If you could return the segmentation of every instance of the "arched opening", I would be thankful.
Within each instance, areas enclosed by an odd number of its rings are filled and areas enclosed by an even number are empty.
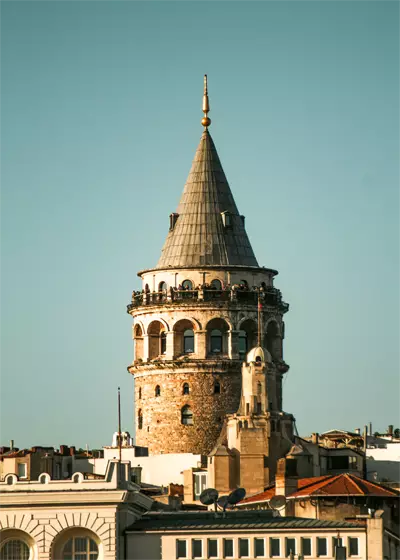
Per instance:
[[[183,354],[191,354],[195,352],[195,346],[194,327],[191,321],[186,319],[182,319],[175,324],[174,329],[174,356],[179,356]]]
[[[211,281],[211,285],[212,289],[217,290],[222,290],[222,284],[220,280],[219,279],[215,279]]]
[[[161,301],[166,301],[167,297],[167,286],[166,282],[163,281],[159,283],[158,288],[158,300]]]
[[[23,540],[16,538],[12,538],[2,541],[0,551],[0,560],[29,560],[30,554],[30,548],[28,544]]]
[[[221,392],[221,386],[219,381],[215,381],[214,384],[214,394],[220,394]]]
[[[96,560],[103,556],[103,548],[100,540],[96,534],[89,530],[81,527],[72,527],[61,533],[56,538],[52,548],[51,558],[54,560]]]
[[[193,425],[193,413],[189,405],[185,405],[181,410],[181,423],[184,425]]]
[[[161,393],[161,389],[159,385],[156,385],[155,390],[155,397],[159,397]]]
[[[143,427],[143,418],[142,411],[140,408],[138,411],[138,428],[140,431]]]
[[[165,331],[162,331],[160,337],[160,347],[161,353],[162,355],[166,354],[167,346],[167,335]]]
[[[62,560],[94,560],[98,558],[98,549],[97,545],[95,541],[89,537],[82,537],[72,536],[66,543],[63,548],[62,556]]]
[[[224,319],[217,318],[210,321],[207,326],[207,342],[208,354],[209,356],[224,355],[228,353],[228,334],[229,326]]]
[[[182,394],[185,395],[189,395],[190,391],[189,385],[188,383],[184,383],[182,389]]]
[[[246,319],[240,326],[239,335],[239,355],[240,359],[244,360],[247,354],[250,350],[256,346],[257,340],[257,326],[254,320],[250,319]]]
[[[141,326],[137,323],[134,328],[134,356],[135,360],[143,359],[144,346],[144,342],[143,333]]]
[[[162,335],[165,333],[165,327],[160,321],[156,320],[151,322],[149,326],[147,331],[149,336],[149,360],[156,358],[166,352],[166,334]],[[163,343],[165,346],[165,350],[163,353],[163,346],[162,348]]]
[[[282,343],[277,324],[274,320],[268,323],[267,330],[266,334],[264,338],[264,342],[265,346],[269,352],[273,360],[278,360],[282,359]]]
[[[258,382],[257,385],[257,395],[260,396],[261,396],[262,392],[262,387],[261,382]]]
[[[187,279],[182,282],[182,288],[185,290],[192,290],[193,288],[193,282]]]

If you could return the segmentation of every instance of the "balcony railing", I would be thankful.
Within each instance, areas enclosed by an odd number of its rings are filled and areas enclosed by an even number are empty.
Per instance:
[[[171,288],[167,291],[157,292],[134,292],[132,295],[132,301],[127,307],[128,312],[137,307],[148,305],[156,305],[180,303],[203,302],[209,302],[213,301],[234,303],[239,302],[244,304],[257,305],[259,300],[262,305],[277,307],[284,313],[288,312],[289,304],[283,302],[281,292],[277,288],[271,287],[250,289],[233,286],[220,290],[204,288],[200,288],[193,290],[182,290]]]

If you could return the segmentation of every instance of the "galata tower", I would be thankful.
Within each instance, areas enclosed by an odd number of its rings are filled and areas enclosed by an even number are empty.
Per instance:
[[[202,125],[204,129],[176,212],[170,214],[169,230],[159,261],[154,268],[137,272],[142,281],[142,291],[133,293],[127,310],[133,319],[134,361],[127,369],[135,378],[135,409],[136,445],[149,447],[149,453],[185,453],[208,454],[216,445],[226,415],[237,412],[241,398],[241,368],[250,349],[260,344],[267,349],[271,357],[270,369],[274,396],[268,397],[278,413],[282,408],[282,376],[289,369],[283,360],[282,343],[284,336],[283,314],[288,311],[288,304],[283,302],[281,293],[274,285],[275,270],[259,266],[245,229],[245,218],[238,211],[209,130],[210,125],[207,80],[205,76]]]

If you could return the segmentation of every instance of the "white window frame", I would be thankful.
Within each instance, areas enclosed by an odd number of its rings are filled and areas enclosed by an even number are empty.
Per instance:
[[[316,540],[316,557],[319,558],[324,558],[328,557],[329,553],[329,542],[328,537],[324,537],[322,536],[318,537],[317,535]],[[325,539],[326,543],[326,554],[319,554],[318,551],[318,539]]]
[[[351,558],[359,558],[361,557],[360,550],[360,538],[357,536],[355,536],[349,535],[347,539],[348,553],[348,557]],[[358,540],[357,541],[358,553],[354,555],[355,554],[350,554],[350,539]]]
[[[208,472],[206,471],[199,471],[193,473],[193,499],[198,500],[201,493],[197,495],[196,492],[196,479],[199,480],[199,487],[203,489],[203,490],[207,488],[208,478]],[[205,478],[204,489],[203,487],[203,485],[201,481],[204,480]]]
[[[281,558],[282,556],[282,545],[281,538],[276,536],[272,536],[274,537],[268,537],[270,538],[269,543],[269,557],[272,558]],[[271,541],[272,539],[277,540],[279,543],[279,554],[277,555],[272,556],[272,550]]]
[[[287,540],[290,539],[294,540],[295,544],[295,550],[293,551],[294,555],[297,555],[298,551],[298,544],[297,537],[295,536],[289,536],[291,537],[285,536],[285,545],[284,552],[285,558],[289,558],[290,555],[286,553],[287,544]]]
[[[300,539],[300,546],[299,553],[303,555],[305,560],[308,558],[311,558],[314,554],[314,541],[312,537],[310,536],[302,536]],[[306,556],[303,552],[303,539],[308,539],[310,542],[310,554]]]
[[[235,543],[236,539],[232,537],[225,537],[223,538],[222,547],[222,557],[228,559],[235,558]],[[232,556],[226,556],[225,554],[225,550],[224,541],[226,541],[227,540],[232,541]]]
[[[175,553],[176,559],[178,559],[182,558],[186,559],[190,556],[188,556],[189,552],[188,539],[176,538],[175,543]],[[184,556],[178,556],[178,542],[184,542],[186,546],[186,555]]]
[[[267,558],[267,545],[266,538],[264,537],[254,537],[253,541],[253,545],[254,551],[253,549],[254,555],[253,553],[254,558]],[[262,540],[264,543],[264,552],[263,556],[256,556],[256,546],[255,541],[257,540]]]
[[[20,479],[26,479],[27,477],[27,466],[28,466],[26,462],[22,463],[17,463],[18,477]],[[22,476],[20,473],[20,467],[24,467],[24,473]]]
[[[208,537],[207,540],[207,558],[210,559],[217,559],[220,557],[219,554],[220,550],[219,539],[214,537]],[[210,540],[218,542],[217,543],[217,552],[216,556],[210,556],[209,553],[209,542]]]
[[[246,537],[238,537],[238,558],[249,558],[251,557],[250,552],[250,538]],[[247,540],[248,544],[248,555],[246,556],[241,555],[240,550],[240,541],[242,540]]]
[[[203,558],[204,558],[204,540],[201,538],[192,538],[191,543],[192,550],[191,548],[192,555],[191,553],[192,559]],[[193,547],[193,542],[195,541],[199,541],[201,544],[201,552],[200,556],[194,556]]]

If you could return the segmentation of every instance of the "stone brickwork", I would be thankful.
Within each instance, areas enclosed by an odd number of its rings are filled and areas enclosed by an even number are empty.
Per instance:
[[[207,454],[212,450],[219,435],[226,412],[235,412],[239,404],[241,383],[240,376],[240,364],[233,368],[231,363],[225,370],[216,363],[214,367],[205,368],[200,363],[185,366],[183,371],[166,368],[135,375],[136,422],[140,411],[142,411],[142,427],[136,426],[136,444],[148,447],[151,454],[163,453],[184,453],[189,452]],[[189,405],[193,414],[193,425],[183,425],[181,421],[181,412],[184,405]],[[220,393],[215,393],[215,382],[219,383]],[[189,394],[184,394],[184,383],[188,384]],[[160,386],[160,395],[156,396],[156,386]]]

